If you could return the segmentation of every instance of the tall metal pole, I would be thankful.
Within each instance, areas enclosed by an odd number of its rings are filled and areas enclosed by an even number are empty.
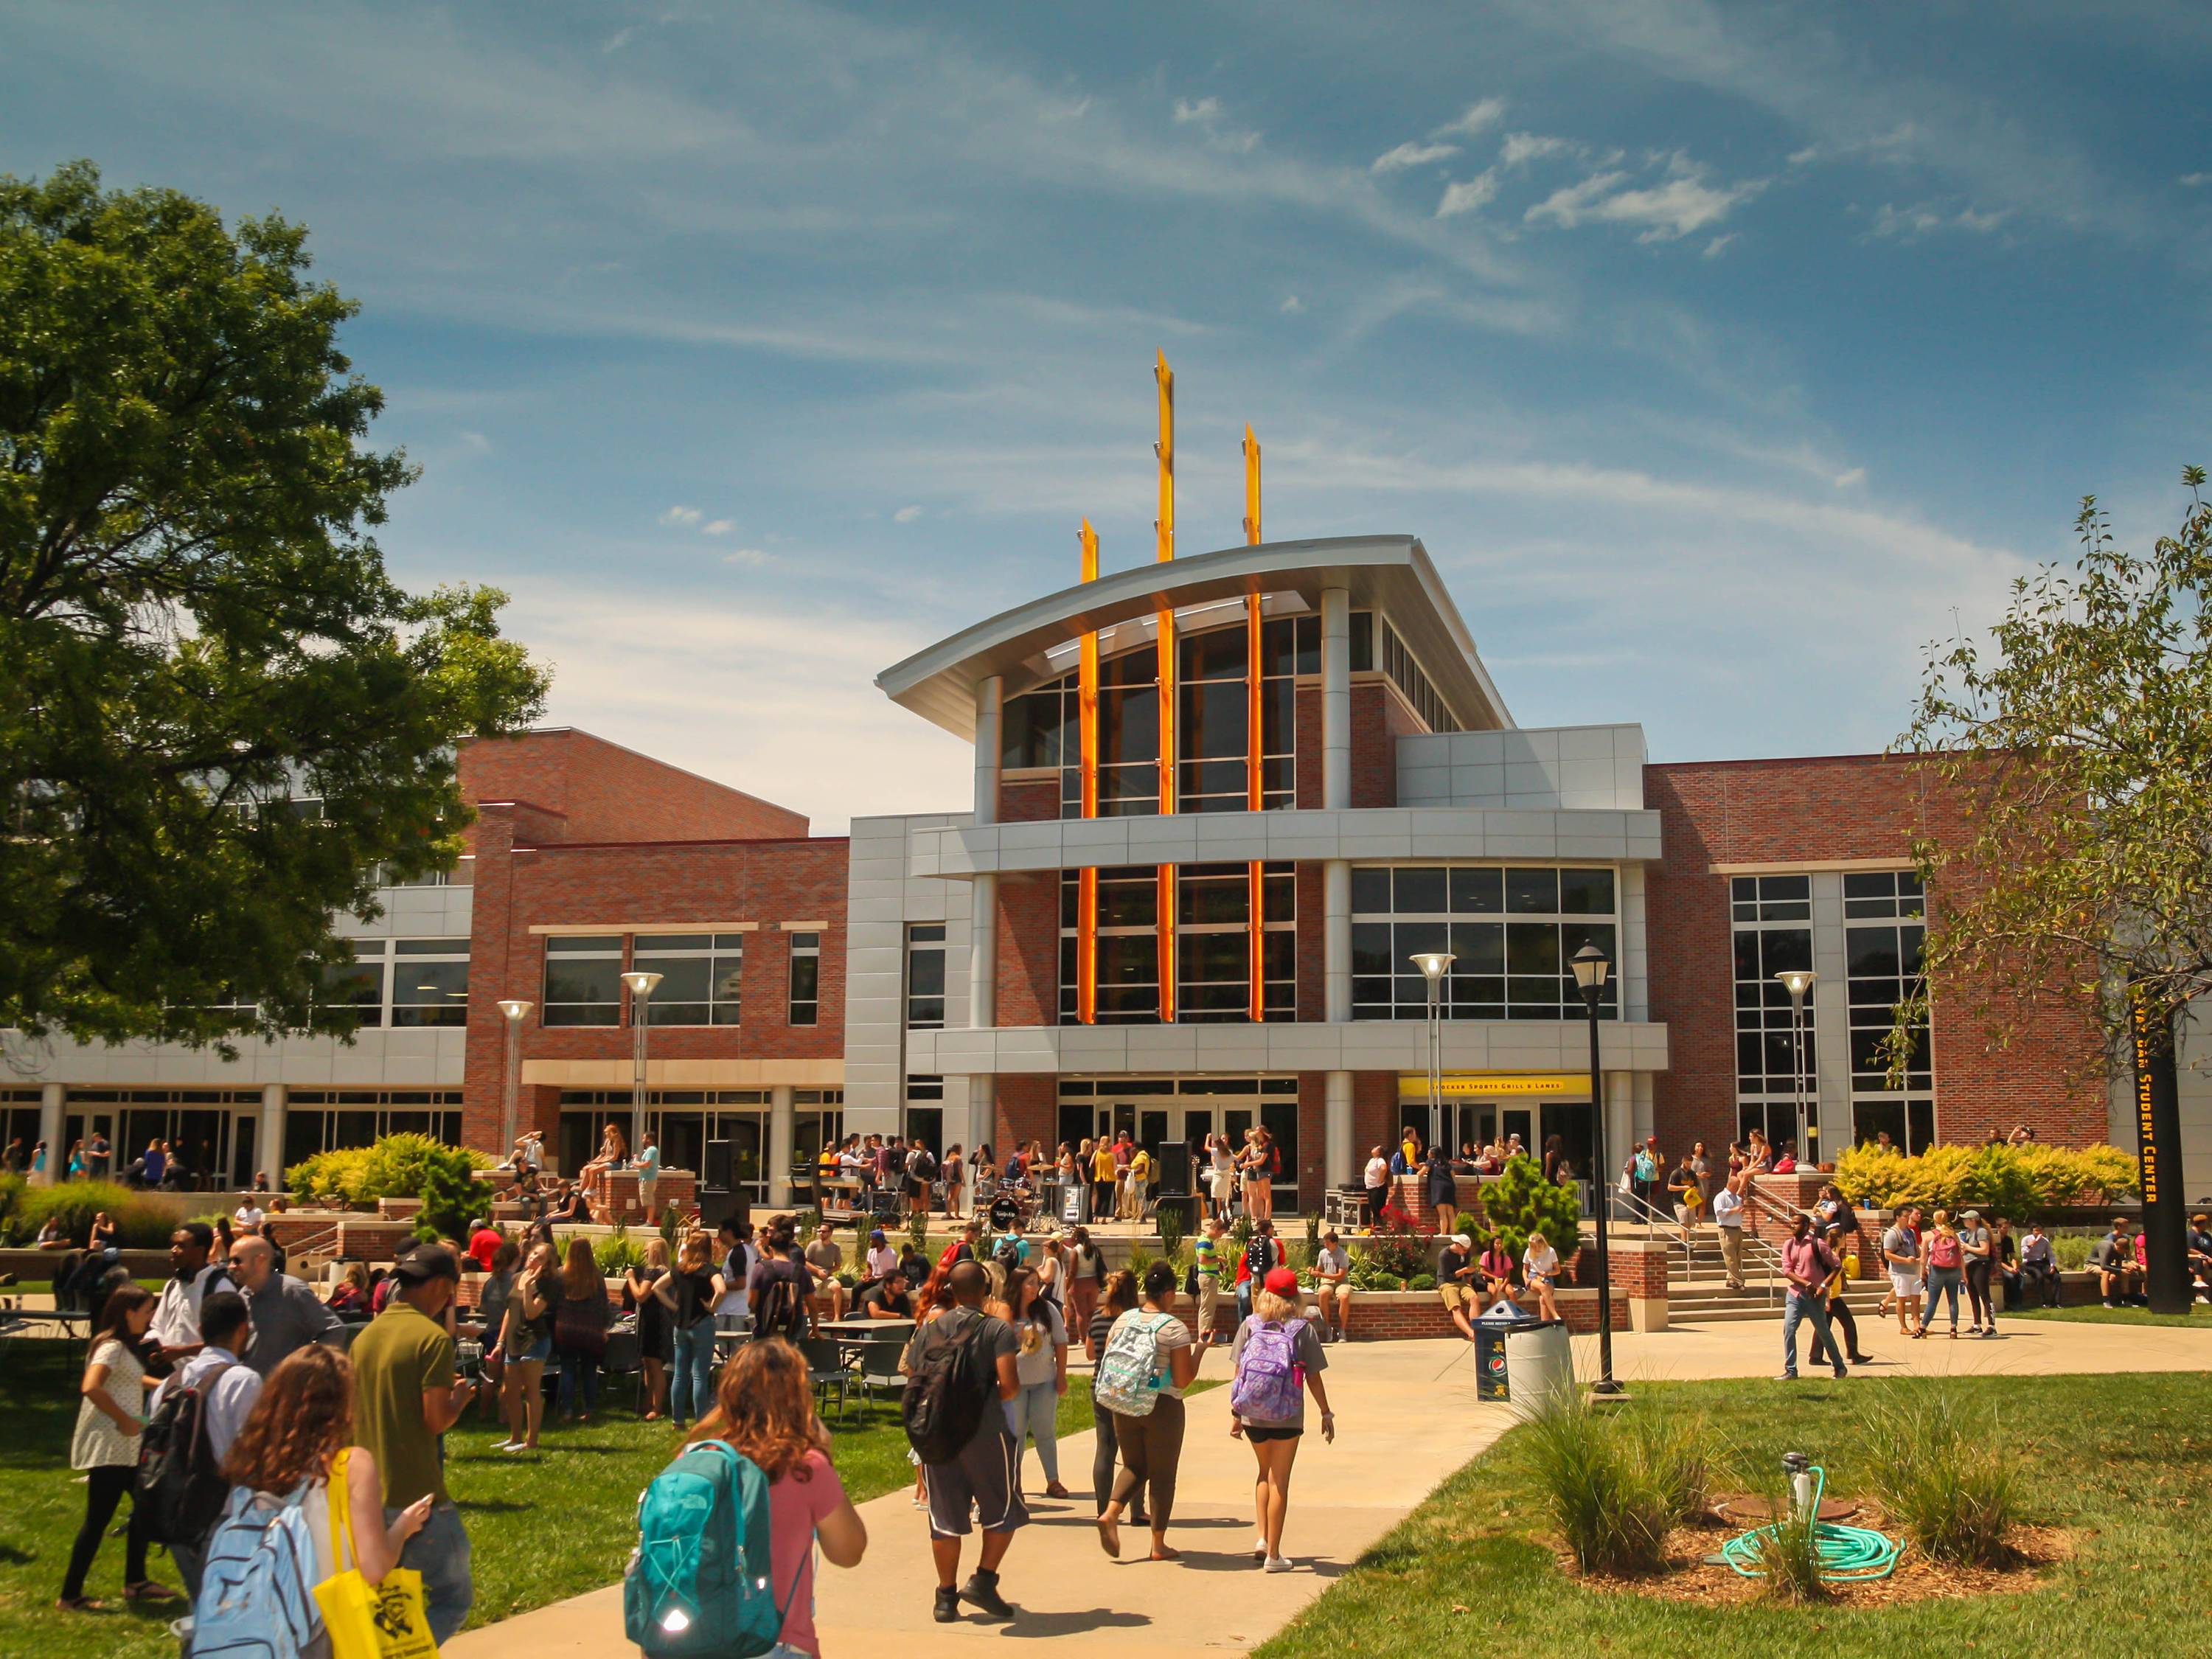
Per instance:
[[[1599,1010],[1602,983],[1582,988],[1588,1016],[1590,1085],[1595,1143],[1594,1191],[1596,1194],[1596,1240],[1598,1289],[1599,1378],[1592,1388],[1595,1394],[1611,1395],[1624,1392],[1613,1375],[1611,1310],[1606,1171],[1609,1167],[1605,1141],[1605,1115],[1601,1073]]]
[[[622,975],[632,996],[632,1018],[634,1035],[633,1068],[633,1121],[630,1147],[633,1160],[641,1151],[646,1123],[646,1089],[650,997],[663,977],[656,972],[633,970]]]
[[[502,1150],[511,1154],[518,1137],[518,1095],[520,1028],[524,1020],[535,1005],[523,999],[503,999],[498,1005],[505,1021],[504,1068],[502,1104]]]

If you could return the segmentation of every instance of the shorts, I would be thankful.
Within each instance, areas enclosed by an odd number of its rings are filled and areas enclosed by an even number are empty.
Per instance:
[[[1018,1487],[1016,1443],[1005,1428],[1003,1414],[995,1419],[987,1414],[982,1429],[951,1462],[926,1465],[930,1532],[933,1537],[962,1537],[971,1532],[971,1508],[985,1532],[1012,1532],[1030,1519]]]
[[[1303,1436],[1304,1431],[1303,1425],[1283,1425],[1269,1426],[1246,1425],[1244,1435],[1248,1441],[1257,1443],[1278,1441],[1294,1440]]]
[[[1437,1285],[1437,1293],[1443,1306],[1449,1310],[1455,1310],[1469,1305],[1471,1299],[1470,1287],[1457,1282],[1448,1282]]]
[[[1893,1268],[1889,1274],[1893,1294],[1899,1298],[1918,1297],[1922,1293],[1922,1283],[1917,1274]]]
[[[522,1364],[546,1364],[552,1358],[553,1346],[551,1336],[548,1334],[539,1338],[536,1342],[515,1357],[513,1363]]]

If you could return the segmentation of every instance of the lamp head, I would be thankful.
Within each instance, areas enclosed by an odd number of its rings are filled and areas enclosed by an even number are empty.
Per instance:
[[[1431,985],[1439,981],[1455,960],[1455,953],[1447,951],[1426,951],[1413,954],[1410,959],[1420,970]]]
[[[633,970],[622,975],[623,981],[634,998],[641,999],[649,998],[662,979],[662,975],[656,972]]]
[[[497,1006],[503,1015],[509,1022],[519,1023],[531,1012],[535,1006],[533,1002],[527,1000],[511,998],[501,1000]]]
[[[1801,1001],[1817,980],[1817,973],[1808,969],[1794,969],[1779,972],[1775,976],[1783,985],[1794,1001]]]
[[[1601,991],[1609,975],[1610,961],[1605,953],[1594,944],[1585,943],[1571,959],[1571,966],[1577,987],[1586,996]]]

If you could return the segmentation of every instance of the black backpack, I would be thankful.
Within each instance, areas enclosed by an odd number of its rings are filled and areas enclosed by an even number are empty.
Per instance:
[[[233,1366],[228,1364],[213,1368],[190,1387],[169,1386],[161,1405],[140,1432],[135,1502],[148,1516],[149,1534],[157,1543],[194,1547],[205,1540],[224,1512],[231,1486],[222,1473],[207,1425],[209,1394],[216,1382]]]
[[[759,1299],[760,1305],[752,1309],[755,1338],[782,1335],[795,1342],[808,1332],[805,1307],[796,1283],[789,1271],[791,1264],[784,1261],[773,1264]]]
[[[924,1466],[951,1462],[976,1437],[985,1420],[986,1410],[997,1402],[997,1372],[984,1352],[982,1320],[970,1321],[965,1332],[950,1336],[936,1327],[927,1327],[902,1400],[902,1415],[909,1443]]]

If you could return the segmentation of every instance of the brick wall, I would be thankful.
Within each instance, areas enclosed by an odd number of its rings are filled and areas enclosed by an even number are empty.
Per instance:
[[[1645,805],[1661,814],[1665,858],[1647,872],[1652,1018],[1669,1026],[1669,1069],[1656,1080],[1654,1118],[1663,1146],[1700,1138],[1722,1147],[1736,1137],[1732,935],[1728,878],[1711,872],[1714,864],[1823,863],[1905,857],[1912,836],[1959,835],[1958,806],[1894,757],[1860,756],[1646,767]],[[1939,1139],[1969,1143],[2024,1121],[2045,1141],[2073,1146],[2105,1138],[2107,1103],[2094,1069],[2096,1040],[2080,1004],[2053,994],[2030,1005],[1996,996],[1986,986],[1937,984],[1932,1029]],[[2016,1026],[2009,1048],[1993,1046],[1974,1006],[1985,1000]]]
[[[1389,1072],[1363,1071],[1353,1073],[1354,1180],[1364,1181],[1364,1166],[1371,1155],[1370,1148],[1380,1146],[1387,1159],[1395,1146],[1404,1122],[1398,1097],[1398,1074]]]
[[[1457,1330],[1436,1292],[1354,1292],[1351,1304],[1350,1330],[1355,1340],[1457,1337]],[[1562,1288],[1555,1292],[1561,1316],[1571,1333],[1586,1335],[1597,1330],[1597,1291],[1594,1289]],[[1616,1282],[1612,1293],[1613,1329],[1625,1332],[1630,1328],[1627,1292]]]
[[[471,740],[459,746],[457,766],[464,797],[471,802],[529,801],[564,817],[568,840],[623,842],[804,836],[810,828],[805,816],[578,730],[562,729]]]
[[[1320,1212],[1327,1187],[1326,1152],[1326,1073],[1306,1072],[1298,1073],[1297,1135],[1298,1139],[1298,1208],[1307,1214]]]
[[[1030,822],[1054,820],[1060,816],[1060,785],[1057,777],[1002,780],[999,793],[999,814],[1000,822]]]
[[[996,1128],[993,1146],[1002,1162],[1011,1148],[1038,1139],[1048,1152],[1057,1150],[1057,1076],[1036,1074],[1006,1074],[996,1079]]]
[[[1352,805],[1357,809],[1389,807],[1395,805],[1396,737],[1419,732],[1424,728],[1380,677],[1360,676],[1354,679],[1351,696]],[[1318,809],[1323,806],[1322,692],[1317,682],[1300,684],[1296,693],[1296,799],[1300,809]]]
[[[735,1027],[654,1027],[651,1053],[661,1059],[752,1058],[834,1059],[842,1057],[848,842],[839,838],[581,846],[520,841],[519,830],[542,829],[542,816],[493,806],[479,823],[463,1136],[468,1145],[498,1151],[505,1033],[497,1000],[513,995],[543,1004],[545,937],[528,931],[534,925],[605,925],[611,932],[647,932],[672,924],[750,921],[742,980],[744,1023]],[[522,1058],[620,1060],[632,1053],[629,1027],[545,1027],[541,1007],[528,1017],[522,1036]],[[817,1022],[811,1027],[789,1024],[789,936],[775,924],[799,921],[823,922]],[[536,1086],[521,1090],[518,1117],[552,1136],[557,1127],[557,1090]]]
[[[1060,878],[1057,871],[1004,873],[998,878],[998,996],[996,1024],[1002,1027],[1030,1027],[1057,1024],[1059,1004]]]

